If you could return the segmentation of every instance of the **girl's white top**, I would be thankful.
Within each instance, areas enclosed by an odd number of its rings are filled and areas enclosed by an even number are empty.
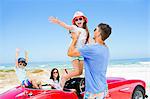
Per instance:
[[[26,72],[26,68],[21,68],[15,67],[15,71],[18,78],[21,83],[23,80],[29,79],[28,78]]]
[[[72,25],[73,28],[70,32],[76,33],[78,35],[79,32],[80,34],[76,44],[76,48],[80,48],[84,46],[86,41],[87,35],[86,30],[82,28],[75,26],[77,25]]]

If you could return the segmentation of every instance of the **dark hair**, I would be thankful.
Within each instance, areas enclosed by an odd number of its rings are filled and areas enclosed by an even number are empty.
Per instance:
[[[100,34],[103,41],[104,41],[110,36],[111,32],[112,31],[110,26],[108,24],[100,23],[98,26],[99,30],[101,33]]]
[[[60,77],[59,72],[57,68],[53,68],[51,72],[50,79],[53,79],[54,82],[54,79],[53,74],[54,70],[57,70],[58,74],[57,78],[56,78],[58,81],[59,83],[59,79]]]
[[[87,26],[87,22],[84,22],[83,24],[83,28],[86,30],[87,36],[85,43],[86,45],[88,42],[90,34]],[[75,23],[73,24],[76,25],[78,27]],[[84,18],[84,17],[83,16],[83,18]]]
[[[22,62],[23,63],[24,63],[26,67],[27,64],[26,59],[22,57],[18,58],[18,63]]]

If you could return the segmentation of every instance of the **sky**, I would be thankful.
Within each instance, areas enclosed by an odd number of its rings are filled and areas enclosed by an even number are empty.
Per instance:
[[[50,23],[48,20],[48,16],[54,16],[58,18],[66,23],[71,25],[71,21],[75,11],[81,11],[87,16],[88,20],[88,27],[92,38],[93,36],[93,31],[96,26],[100,23],[105,23],[109,24],[112,28],[112,33],[110,37],[106,41],[107,45],[109,46],[110,54],[111,59],[116,59],[139,58],[150,58],[150,18],[149,20],[150,13],[149,8],[150,10],[150,4],[149,0],[64,0],[20,0],[0,0],[0,63],[10,63],[14,62],[15,58],[15,49],[20,47],[20,57],[24,57],[24,52],[26,49],[29,53],[29,59],[31,62],[50,61],[65,61],[70,59],[67,55],[67,51],[71,40],[67,30],[55,24]]]

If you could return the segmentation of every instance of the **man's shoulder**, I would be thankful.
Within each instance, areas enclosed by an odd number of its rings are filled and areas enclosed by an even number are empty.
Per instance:
[[[86,44],[83,48],[91,50],[97,50],[95,49],[100,50],[98,49],[104,50],[108,50],[108,47],[95,43],[96,44]]]
[[[92,44],[87,44],[85,45],[81,48],[78,50],[90,50],[94,48],[94,45]]]
[[[90,44],[86,44],[85,47],[93,48],[98,44],[93,43],[95,44],[91,43]]]

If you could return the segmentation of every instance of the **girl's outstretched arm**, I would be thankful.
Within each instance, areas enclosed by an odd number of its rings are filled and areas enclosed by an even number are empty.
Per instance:
[[[67,29],[68,30],[72,30],[74,28],[72,26],[68,25],[60,20],[56,18],[51,16],[51,18],[50,16],[48,20],[53,23],[57,24]]]
[[[16,48],[16,59],[15,57],[16,64],[17,69],[18,67],[18,58],[20,49],[18,48]]]

